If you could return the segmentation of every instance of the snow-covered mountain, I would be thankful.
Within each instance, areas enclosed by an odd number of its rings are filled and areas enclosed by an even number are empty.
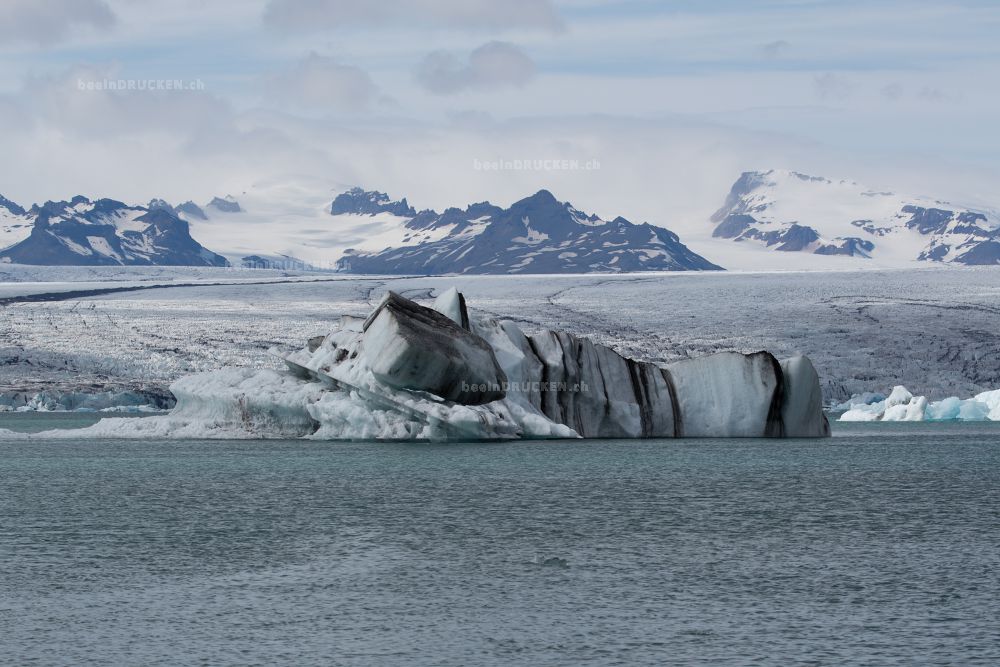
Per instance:
[[[746,172],[735,182],[723,205],[710,219],[716,225],[713,237],[763,245],[777,251],[849,256],[892,261],[929,261],[976,265],[1000,264],[1000,219],[988,212],[953,206],[945,202],[869,189],[851,181],[838,181],[781,170]]]
[[[81,195],[69,201],[51,202],[26,210],[0,197],[0,262],[42,265],[155,265],[178,266],[227,266],[227,259],[208,250],[193,239],[187,222],[178,216],[170,206],[160,200],[154,200],[148,207],[132,206],[110,199],[89,200]]]
[[[6,248],[27,238],[31,232],[32,224],[32,219],[21,206],[0,195],[0,249]]]
[[[342,271],[375,274],[429,274],[458,273],[479,274],[620,272],[643,271],[714,270],[722,269],[687,248],[672,231],[646,223],[635,224],[621,217],[608,221],[582,212],[566,202],[559,202],[547,189],[516,202],[506,209],[485,202],[469,205],[466,209],[450,208],[441,213],[425,210],[414,214],[405,201],[392,202],[382,193],[355,190],[336,198],[332,210],[343,213],[376,215],[385,212],[410,218],[403,224],[403,236],[394,244],[380,250],[348,249],[337,265]]]
[[[191,212],[182,205],[173,209],[190,224],[193,236],[229,259],[233,265],[289,269],[316,268],[368,274],[455,273],[550,273],[669,270],[715,270],[721,268],[685,247],[673,233],[660,227],[633,224],[622,218],[608,221],[582,213],[544,190],[505,209],[487,202],[443,211],[417,210],[404,198],[396,201],[383,192],[353,188],[336,193],[320,184],[284,183],[261,184],[239,193],[230,207],[207,206]]]
[[[359,189],[335,190],[319,181],[262,183],[201,204],[154,199],[145,205],[131,205],[108,199],[92,201],[84,197],[25,208],[0,196],[0,262],[76,265],[145,264],[254,267],[293,270],[335,270],[363,274],[520,273],[580,273],[735,269],[823,269],[906,266],[923,263],[1000,264],[1000,215],[922,198],[869,189],[855,183],[775,170],[742,174],[709,225],[699,220],[677,220],[685,241],[664,227],[590,215],[542,190],[505,208],[486,201],[440,212],[415,208],[405,199],[394,200],[383,192]]]

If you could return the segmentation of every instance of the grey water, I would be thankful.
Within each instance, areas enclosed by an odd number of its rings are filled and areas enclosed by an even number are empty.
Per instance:
[[[731,440],[532,442],[488,444],[51,440],[0,439],[0,663],[16,665],[273,665],[829,665],[1000,665],[1000,426],[989,424],[836,425],[834,438],[819,441]],[[0,428],[37,431],[48,417],[0,416]],[[92,417],[62,416],[58,427],[86,424]]]

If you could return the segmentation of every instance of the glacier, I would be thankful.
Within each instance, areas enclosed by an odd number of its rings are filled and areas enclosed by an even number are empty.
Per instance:
[[[880,400],[849,402],[844,407],[850,408],[839,417],[839,421],[848,422],[900,421],[1000,421],[1000,390],[982,392],[968,399],[950,397],[932,402],[923,396],[915,396],[903,386],[895,386],[888,396]]]
[[[177,402],[170,414],[139,419],[105,419],[86,429],[39,434],[31,437],[308,438],[327,440],[484,440],[586,438],[766,437],[828,437],[831,429],[822,409],[819,376],[808,358],[801,356],[780,361],[766,351],[749,354],[723,352],[661,366],[624,357],[612,349],[567,332],[544,330],[528,335],[513,322],[470,313],[464,296],[455,288],[441,292],[429,308],[389,290],[367,318],[343,315],[325,335],[311,337],[303,348],[288,353],[272,350],[285,366],[280,369],[228,368],[181,377],[169,387]]]

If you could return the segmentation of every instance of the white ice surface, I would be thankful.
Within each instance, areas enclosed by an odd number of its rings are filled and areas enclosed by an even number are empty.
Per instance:
[[[0,250],[1,250],[20,242],[29,236],[32,228],[32,222],[28,217],[13,214],[5,208],[0,208]]]
[[[232,213],[223,212],[211,207],[202,208],[208,220],[180,214],[189,222],[193,238],[214,252],[224,255],[235,265],[241,257],[252,255],[284,255],[303,260],[320,269],[331,269],[347,249],[374,251],[438,240],[448,234],[453,227],[445,226],[432,230],[412,230],[404,227],[409,218],[383,213],[374,215],[330,214],[332,200],[342,191],[318,184],[274,182],[256,184],[237,197],[243,211]]]
[[[763,437],[777,378],[768,366],[771,362],[762,356],[748,358],[738,353],[722,353],[717,355],[697,358],[672,364],[668,367],[676,389],[684,437]]]
[[[435,300],[433,304],[434,309],[448,317],[457,324],[462,325],[462,311],[460,294],[454,286],[442,292]]]
[[[863,405],[856,405],[841,416],[838,421],[851,422],[896,421],[1000,421],[1000,389],[980,393],[971,398],[965,399],[951,397],[931,402],[925,396],[914,396],[904,387],[897,385],[885,400]]]

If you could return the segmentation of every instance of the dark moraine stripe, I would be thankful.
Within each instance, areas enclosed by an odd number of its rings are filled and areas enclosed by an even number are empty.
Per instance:
[[[776,381],[776,385],[772,399],[769,408],[765,430],[764,437],[773,438],[780,438],[785,436],[785,430],[781,410],[784,398],[784,377],[780,364],[773,355],[765,351],[761,351],[749,356],[765,355],[770,361],[774,370]]]

